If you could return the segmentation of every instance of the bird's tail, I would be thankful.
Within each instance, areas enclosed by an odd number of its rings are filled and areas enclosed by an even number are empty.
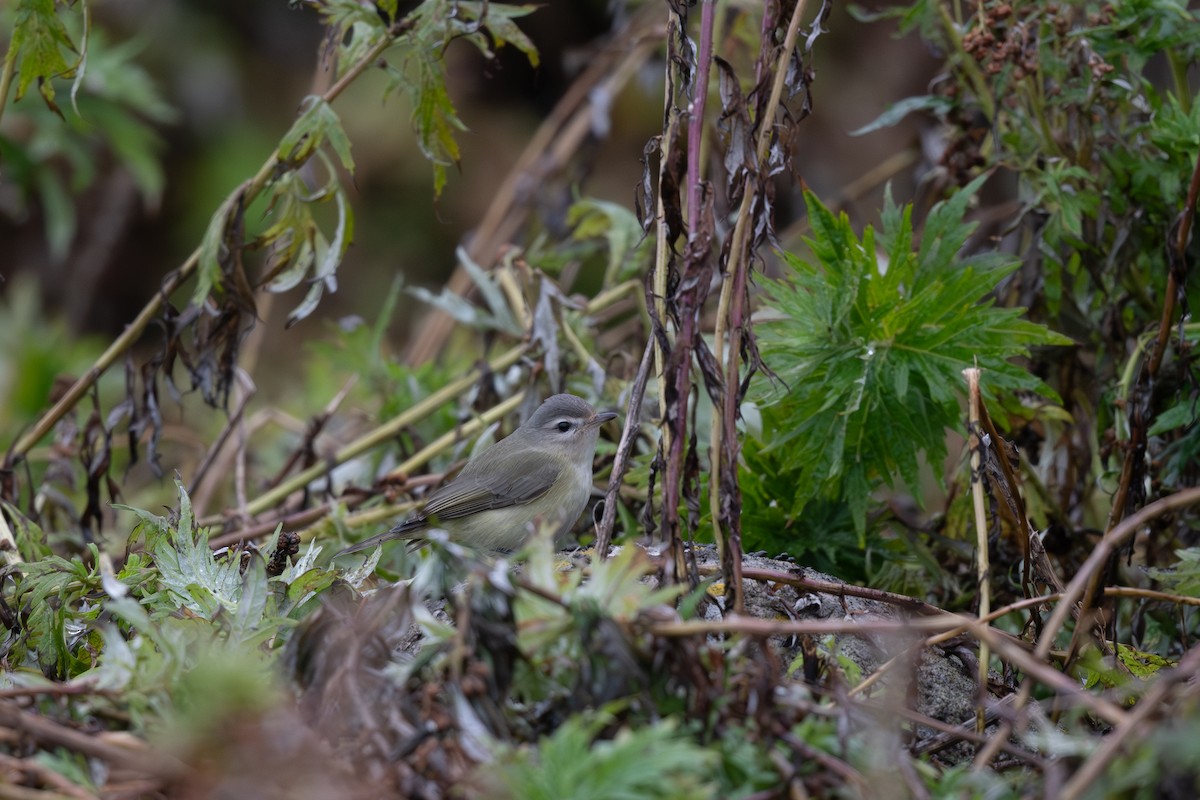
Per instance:
[[[384,532],[349,546],[336,553],[334,558],[345,555],[367,550],[392,540],[401,540],[418,538],[427,527],[426,521],[422,519],[408,520]]]

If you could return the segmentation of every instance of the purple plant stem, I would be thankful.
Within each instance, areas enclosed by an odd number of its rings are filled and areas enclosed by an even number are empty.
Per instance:
[[[689,236],[696,232],[699,221],[702,176],[700,163],[702,134],[704,128],[713,45],[713,34],[716,0],[703,0],[701,10],[699,53],[695,86],[688,131],[688,188],[687,203]]]

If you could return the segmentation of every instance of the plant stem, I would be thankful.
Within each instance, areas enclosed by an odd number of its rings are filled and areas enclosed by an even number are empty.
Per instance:
[[[34,427],[21,437],[10,450],[6,459],[8,463],[32,449],[87,392],[107,369],[134,345],[157,315],[163,304],[196,270],[199,260],[199,247],[164,282],[161,290],[152,297],[137,316],[86,372],[69,388],[55,405],[40,417]],[[376,63],[379,58],[395,41],[396,37],[410,29],[413,23],[407,19],[393,25],[381,39],[333,85],[320,97],[327,103],[334,101],[366,68]],[[259,195],[272,177],[279,162],[277,153],[271,154],[252,178],[234,191],[243,193],[246,207]],[[3,99],[8,87],[0,75],[0,114],[3,110]],[[5,58],[5,72],[9,72],[9,59]]]
[[[969,368],[962,371],[968,383],[968,411],[970,446],[971,483],[975,525],[977,538],[977,584],[979,588],[978,616],[985,619],[990,613],[990,574],[987,521],[983,485],[983,457],[984,445],[979,435],[982,425],[981,418],[980,377],[981,371],[977,368]],[[981,642],[979,647],[978,674],[979,683],[976,710],[976,732],[982,734],[985,726],[985,713],[984,700],[987,695],[989,653],[987,643]]]
[[[656,197],[656,232],[652,303],[655,310],[654,316],[655,324],[662,327],[662,334],[665,338],[668,325],[666,299],[668,280],[668,232],[662,195],[662,178],[670,153],[670,143],[673,136],[676,117],[672,110],[672,88],[674,84],[670,73],[675,66],[669,57],[664,64],[664,112],[665,124],[659,146],[660,169]],[[667,411],[665,372],[667,359],[657,332],[652,331],[650,338],[654,345],[655,375],[657,379],[659,418],[664,423],[660,429],[660,446],[663,453],[669,450],[672,437],[670,426],[665,424]],[[669,12],[666,37],[669,48],[673,31],[677,23],[674,13]],[[665,509],[667,490],[664,482],[663,497],[664,507],[663,520],[666,525],[666,514]]]
[[[937,8],[942,20],[944,29],[949,41],[949,47],[956,55],[955,63],[963,72],[972,86],[986,118],[991,125],[995,125],[995,100],[992,96],[983,73],[974,59],[963,51],[962,38],[959,33],[959,25],[942,4],[938,3]],[[961,14],[956,10],[955,16],[961,18]]]
[[[437,454],[459,441],[472,436],[517,408],[525,397],[525,392],[521,391],[472,419],[444,434],[389,472],[385,477],[389,479],[403,478],[413,471],[423,466]]]
[[[601,559],[606,559],[615,523],[617,498],[624,475],[628,467],[628,458],[640,427],[641,408],[655,350],[652,339],[647,344],[634,381],[631,390],[622,434],[613,463],[601,521],[597,530],[596,551]]]
[[[671,76],[672,63],[669,58],[665,65],[664,113],[666,122],[660,143],[660,165],[658,190],[656,194],[656,213],[657,227],[653,281],[654,291],[653,304],[657,321],[665,329],[667,325],[666,300],[668,281],[668,231],[665,219],[665,211],[662,199],[662,173],[670,156],[670,145],[678,118],[673,112],[671,90],[673,83]],[[666,386],[662,379],[666,366],[666,356],[656,337],[652,333],[651,338],[655,343],[655,374],[658,379],[659,409],[660,419],[666,416]],[[677,23],[674,14],[669,14],[667,37],[669,43],[672,29]],[[670,433],[664,429],[664,436]]]
[[[2,121],[5,110],[7,106],[7,99],[15,72],[16,50],[12,45],[12,41],[10,38],[9,49],[4,59],[3,69],[0,73],[0,121]]]
[[[1170,269],[1164,294],[1162,311],[1154,348],[1148,361],[1143,361],[1135,384],[1127,390],[1128,424],[1128,439],[1121,475],[1110,512],[1107,529],[1111,530],[1125,515],[1127,502],[1137,469],[1136,459],[1145,457],[1144,447],[1150,420],[1141,418],[1139,408],[1139,394],[1150,386],[1157,376],[1168,344],[1178,293],[1178,274],[1182,274],[1186,266],[1186,250],[1200,195],[1200,156],[1198,156],[1190,182],[1188,196],[1179,217],[1176,238],[1168,243]],[[1126,376],[1132,373],[1127,367]]]
[[[701,145],[705,126],[705,117],[712,57],[715,10],[715,0],[703,0],[701,11],[701,22],[696,84],[691,107],[688,131],[688,197],[687,202],[689,235],[698,230],[701,199],[701,185],[703,180],[702,149]]]
[[[195,269],[198,263],[199,248],[188,257],[181,267],[165,281],[160,292],[155,294],[134,320],[94,363],[37,422],[34,427],[23,435],[10,450],[6,461],[11,461],[27,453],[44,436],[50,432],[57,423],[87,392],[103,373],[134,344],[157,315],[165,298],[175,291]]]
[[[728,469],[736,474],[738,446],[736,435],[739,363],[744,316],[743,304],[747,280],[747,244],[751,221],[756,175],[747,175],[742,200],[735,225],[719,302],[714,336],[713,353],[717,365],[725,360],[723,351],[726,329],[729,329],[730,346],[725,372],[725,405],[719,414],[714,408],[710,430],[710,499],[715,539],[722,541],[727,537],[731,548],[733,579],[735,609],[740,610],[741,599],[740,524],[733,513],[729,513],[730,531],[723,532],[720,499],[722,469]],[[774,125],[774,114],[781,100],[789,62],[794,49],[805,4],[804,0],[797,1],[776,65],[774,80],[766,112],[772,118],[759,120],[759,132],[756,150],[756,161],[760,173],[764,172]]]
[[[1181,57],[1176,49],[1170,48],[1165,51],[1171,72],[1177,98],[1184,113],[1190,115],[1192,103],[1192,95],[1189,87],[1188,76],[1188,70],[1189,64]]]
[[[481,378],[482,372],[478,368],[436,391],[391,420],[352,442],[338,451],[330,462],[320,462],[303,471],[247,504],[246,511],[251,516],[266,510],[309,483],[327,473],[330,469],[358,456],[377,445],[393,437],[406,427],[420,420],[468,388]],[[524,352],[524,346],[517,346],[489,362],[488,368],[493,371],[503,370],[518,360]]]
[[[1191,487],[1148,504],[1107,531],[1078,570],[1064,591],[1062,601],[1057,605],[1043,629],[1033,653],[1035,661],[1045,661],[1059,632],[1065,623],[1067,617],[1085,594],[1094,591],[1107,560],[1111,554],[1151,520],[1175,510],[1200,504],[1200,487]],[[1013,727],[1012,721],[1006,721],[977,755],[973,767],[976,771],[984,769],[998,751],[1000,744],[1008,739]],[[1033,679],[1025,678],[1012,704],[1013,714],[1020,712],[1032,696]]]

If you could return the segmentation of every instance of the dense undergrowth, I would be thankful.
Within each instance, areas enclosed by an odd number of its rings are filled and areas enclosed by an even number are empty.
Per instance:
[[[9,280],[0,299],[3,549],[0,797],[356,796],[567,798],[1194,796],[1198,790],[1196,650],[1198,433],[1192,229],[1200,186],[1200,114],[1189,82],[1200,48],[1200,26],[1185,2],[950,4],[923,0],[883,12],[944,60],[927,96],[896,100],[861,136],[920,113],[928,139],[913,196],[897,203],[888,189],[875,219],[855,220],[802,181],[810,154],[795,151],[796,134],[832,77],[813,70],[832,9],[796,3],[630,3],[591,65],[546,120],[468,243],[446,290],[410,290],[434,312],[403,358],[384,345],[404,282],[310,348],[299,367],[296,425],[267,426],[244,347],[269,293],[294,299],[287,327],[308,319],[336,288],[355,231],[354,145],[337,112],[337,99],[365,73],[381,68],[433,170],[432,196],[445,188],[465,125],[446,85],[445,49],[462,40],[491,59],[501,47],[540,57],[520,24],[535,8],[486,2],[295,2],[322,20],[325,89],[307,99],[260,167],[220,204],[194,250],[104,353],[33,314],[30,284]],[[108,41],[86,3],[20,0],[0,11],[6,51],[0,85],[0,164],[18,210],[39,209],[49,253],[64,253],[79,224],[67,187],[86,187],[97,159],[117,162],[148,200],[163,190],[153,128],[172,116],[132,49]],[[419,555],[398,547],[331,558],[411,510],[424,493],[548,394],[565,390],[623,411],[624,434],[602,441],[595,468],[605,505],[578,535],[601,546],[566,569],[540,538],[512,559],[487,560],[435,535]],[[766,620],[745,617],[747,582],[800,586],[787,572],[746,571],[742,554],[757,549],[816,567],[852,584],[842,588],[925,618],[906,632],[984,685],[973,717],[932,721],[891,698],[840,651],[838,636],[895,619],[807,622],[786,606]],[[606,100],[649,63],[665,76],[663,132],[646,146],[643,176],[630,207],[589,197],[578,179]],[[916,731],[941,724],[948,741],[929,751]],[[719,565],[700,566],[692,542],[715,543]],[[196,448],[178,448],[180,408]],[[785,640],[805,654],[790,664],[781,655]]]

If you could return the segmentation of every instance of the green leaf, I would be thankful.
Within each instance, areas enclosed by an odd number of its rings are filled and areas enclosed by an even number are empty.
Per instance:
[[[932,95],[924,95],[905,98],[893,104],[873,121],[848,133],[852,136],[861,136],[878,130],[896,125],[910,114],[916,111],[929,110],[939,117],[948,113],[953,107],[952,101],[947,97]]]
[[[539,56],[536,47],[526,34],[512,20],[528,15],[537,9],[535,5],[525,5],[521,6],[498,3],[483,3],[474,1],[460,3],[459,8],[465,18],[477,20],[489,31],[497,48],[509,43],[525,54],[531,66],[535,67],[539,66]]]
[[[490,310],[490,314],[474,305],[457,293],[447,289],[436,295],[426,289],[415,287],[408,290],[411,295],[442,310],[463,324],[474,328],[498,330],[516,336],[521,336],[524,332],[509,306],[507,298],[499,284],[499,278],[473,262],[463,247],[456,251],[460,263],[469,276]]]
[[[649,239],[643,237],[641,226],[635,215],[623,205],[597,199],[587,198],[574,203],[568,211],[568,224],[573,226],[572,238],[579,240],[602,237],[606,242],[608,249],[608,258],[603,285],[609,286],[637,274],[640,265],[630,257],[643,241],[649,243]],[[621,265],[631,262],[623,270]]]
[[[1122,664],[1126,666],[1134,677],[1144,680],[1152,677],[1161,669],[1174,666],[1174,662],[1152,653],[1142,651],[1123,643],[1117,642],[1117,655]]]
[[[1151,567],[1146,569],[1149,576],[1162,584],[1162,588],[1166,591],[1192,597],[1200,597],[1200,548],[1192,547],[1175,551],[1179,560],[1172,568],[1163,568]]]
[[[433,163],[435,172],[434,187],[435,197],[440,195],[446,180],[445,165],[458,166],[461,154],[454,133],[468,130],[460,119],[446,89],[444,72],[441,62],[420,54],[416,58],[416,81],[410,90],[414,95],[414,106],[412,118],[420,149],[427,159]]]
[[[289,312],[286,326],[291,327],[311,314],[325,294],[337,291],[336,273],[354,237],[354,215],[334,165],[324,152],[316,149],[318,142],[308,126],[296,126],[288,135],[278,151],[285,163],[296,157],[305,162],[313,156],[323,165],[328,176],[326,183],[314,192],[298,169],[290,169],[275,179],[269,187],[270,196],[266,214],[274,220],[255,240],[254,247],[268,251],[268,279],[265,285],[267,290],[274,293],[289,291],[308,279],[310,284],[304,300]],[[317,203],[334,201],[337,215],[332,243],[318,225],[314,210]]]
[[[207,533],[203,531],[193,534],[194,519],[189,498],[181,483],[176,481],[180,499],[179,520],[174,526],[167,524],[165,533],[147,536],[147,547],[158,570],[158,591],[146,599],[158,615],[172,614],[183,608],[206,619],[213,619],[220,610],[236,611],[242,594],[242,579],[239,560],[234,557],[218,561],[209,547]],[[160,519],[143,512],[136,513],[156,527]]]
[[[94,665],[88,653],[92,648],[91,625],[99,615],[99,605],[88,599],[90,594],[102,592],[101,575],[95,566],[100,558],[95,545],[89,545],[87,565],[78,554],[69,560],[53,555],[22,564],[21,571],[15,578],[16,586],[14,596],[25,615],[23,622],[26,652],[34,656],[43,673],[61,679],[71,679]],[[20,663],[20,658],[10,654],[9,661]]]
[[[158,204],[166,181],[158,156],[162,142],[157,133],[144,123],[127,108],[116,104],[86,98],[81,104],[85,118],[96,125],[103,133],[118,158],[132,176],[144,198],[151,204]]]
[[[1189,398],[1185,398],[1182,402],[1172,406],[1156,417],[1148,432],[1153,437],[1193,423],[1197,420],[1197,411],[1200,406],[1197,402]]]
[[[6,60],[6,67],[11,63],[18,74],[15,99],[20,100],[35,80],[46,105],[57,113],[61,113],[54,101],[55,93],[51,79],[58,77],[70,77],[76,67],[63,56],[63,51],[77,52],[64,23],[57,15],[55,0],[18,0],[14,29]]]
[[[276,154],[281,162],[293,168],[304,163],[324,144],[328,143],[336,155],[342,167],[353,175],[354,169],[350,143],[337,114],[323,98],[309,94],[302,103],[302,112],[281,140]]]
[[[214,290],[221,291],[223,274],[222,260],[226,255],[225,235],[230,219],[241,196],[240,189],[227,197],[211,218],[201,242],[198,255],[197,277],[198,281],[192,297],[192,305],[201,307]]]
[[[253,556],[242,577],[241,591],[236,610],[229,628],[229,641],[234,644],[257,640],[264,632],[262,624],[269,596],[269,586],[263,558]],[[274,630],[267,628],[264,633],[273,634]]]
[[[946,429],[960,429],[961,369],[977,364],[985,370],[985,393],[992,398],[1002,391],[1031,390],[1053,397],[1047,386],[1009,361],[1036,345],[1065,344],[1069,341],[1021,318],[1019,310],[996,308],[989,296],[997,282],[1017,266],[991,253],[958,256],[974,226],[963,219],[973,191],[979,189],[981,178],[930,211],[916,254],[912,253],[911,209],[898,209],[887,196],[878,246],[872,227],[857,237],[845,214],[834,215],[810,193],[806,197],[813,236],[808,242],[814,262],[784,252],[789,278],[766,285],[769,302],[774,308],[760,336],[766,357],[790,391],[771,390],[763,402],[767,446],[747,452],[776,460],[794,486],[795,514],[818,497],[848,504],[862,543],[869,498],[876,487],[900,481],[916,490],[921,462],[940,463],[946,452]],[[886,253],[887,262],[879,262],[879,247]]]
[[[551,735],[540,740],[537,751],[521,750],[501,772],[501,778],[509,789],[510,795],[528,800],[653,800],[657,798],[714,798],[717,790],[714,771],[717,753],[703,747],[681,734],[674,720],[666,719],[636,729],[622,727],[612,739],[597,739],[601,730],[615,723],[610,713],[592,712],[571,716]]]

